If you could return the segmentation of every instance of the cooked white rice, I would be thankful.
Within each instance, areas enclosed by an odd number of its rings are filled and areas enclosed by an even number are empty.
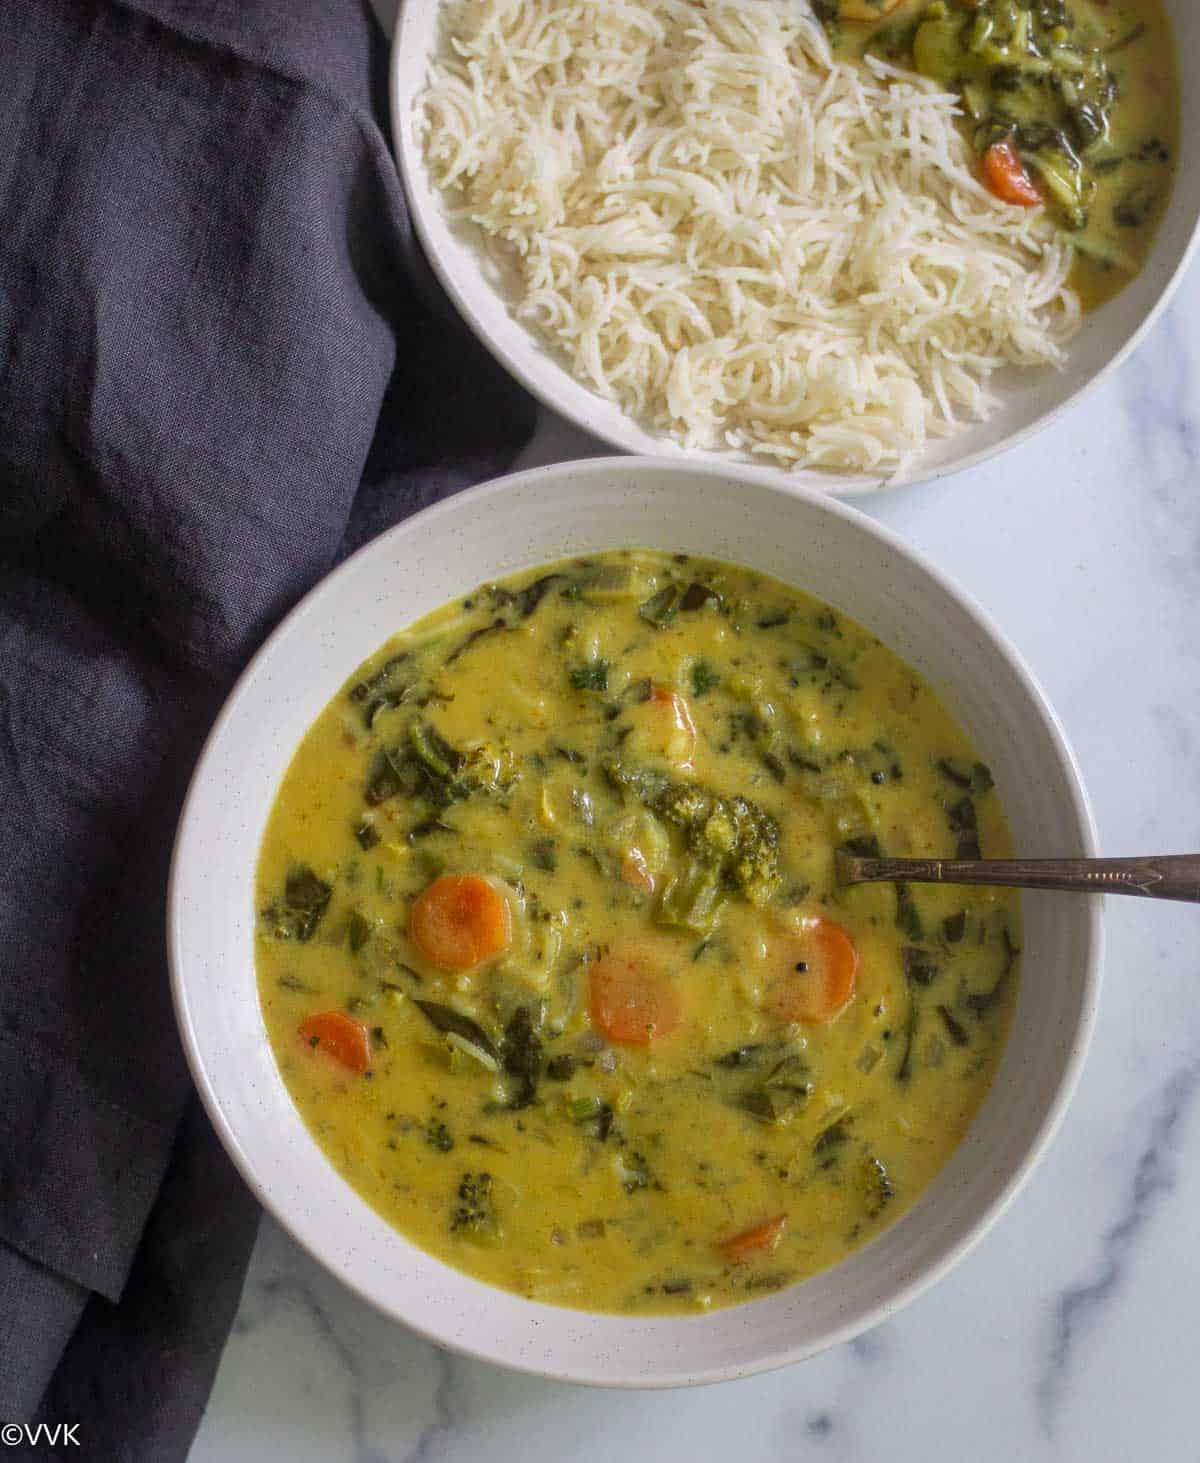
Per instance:
[[[471,218],[519,276],[517,315],[563,355],[577,377],[651,428],[693,446],[738,448],[789,465],[894,471],[925,444],[996,406],[987,381],[1000,367],[1059,365],[1079,318],[1078,299],[1064,286],[1072,256],[1041,212],[1002,205],[979,184],[954,97],[922,79],[870,59],[865,66],[834,63],[822,29],[802,0],[452,0],[445,11],[443,46],[422,101],[427,163],[456,216]]]

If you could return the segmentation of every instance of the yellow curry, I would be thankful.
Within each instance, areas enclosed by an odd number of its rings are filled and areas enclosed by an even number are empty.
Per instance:
[[[258,873],[258,982],[266,1028],[290,1095],[332,1164],[389,1222],[427,1251],[483,1280],[540,1300],[596,1311],[682,1312],[744,1301],[829,1267],[903,1214],[948,1160],[982,1102],[1002,1052],[1016,991],[1021,937],[1018,896],[1004,891],[835,884],[834,851],[968,857],[1011,852],[991,774],[928,686],[877,638],[833,609],[762,574],[681,555],[625,550],[557,564],[482,588],[403,632],[362,667],[311,728],[286,773],[266,829]]]

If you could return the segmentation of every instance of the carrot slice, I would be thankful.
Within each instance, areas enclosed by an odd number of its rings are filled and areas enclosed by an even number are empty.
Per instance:
[[[853,997],[858,965],[858,951],[851,938],[841,926],[828,919],[814,917],[805,920],[800,930],[784,939],[776,948],[776,956],[783,968],[767,990],[765,1008],[780,1020],[810,1024],[828,1023],[840,1015]]]
[[[327,1052],[344,1066],[357,1073],[365,1072],[370,1065],[371,1051],[367,1028],[361,1023],[343,1012],[334,1010],[310,1015],[303,1020],[298,1029],[300,1037],[313,1048]]]
[[[594,1025],[607,1039],[630,1045],[647,1045],[672,1033],[682,1022],[681,1004],[668,977],[641,956],[611,951],[592,965],[589,980],[589,1008]]]
[[[679,769],[690,770],[693,764],[697,743],[697,735],[689,704],[684,696],[666,687],[656,684],[651,686],[649,697],[633,709],[633,729],[628,740],[627,749],[636,758],[653,757],[663,759]]]
[[[770,1252],[776,1248],[786,1226],[787,1216],[781,1213],[741,1231],[718,1242],[718,1248],[734,1263],[744,1263],[760,1252]]]
[[[1010,141],[1002,140],[991,145],[983,155],[981,166],[983,182],[994,195],[1007,203],[1029,207],[1043,203],[1043,197],[1021,161],[1016,149]]]
[[[445,970],[467,970],[491,958],[509,946],[512,936],[512,923],[509,901],[495,880],[479,875],[443,875],[430,884],[415,900],[409,913],[408,933],[425,956],[435,965]]]

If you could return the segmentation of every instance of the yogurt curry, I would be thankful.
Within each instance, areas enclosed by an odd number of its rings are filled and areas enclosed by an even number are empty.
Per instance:
[[[965,124],[980,160],[980,179],[1000,199],[1023,207],[1045,204],[1076,249],[1073,283],[1085,306],[1095,306],[1117,292],[1141,267],[1169,197],[1179,126],[1178,80],[1170,25],[1160,0],[813,0],[840,55],[872,54],[925,75],[960,96]]]
[[[748,570],[682,556],[626,550],[558,564],[480,589],[401,634],[364,665],[310,729],[285,776],[265,834],[258,873],[258,979],[264,1020],[285,1084],[330,1163],[389,1221],[427,1251],[481,1279],[543,1301],[597,1311],[684,1312],[748,1300],[832,1265],[905,1212],[946,1162],[979,1108],[1002,1052],[1015,995],[1021,936],[1018,897],[1010,891],[835,885],[834,850],[963,857],[1009,853],[1007,827],[987,768],[926,684],[867,630],[804,594]]]

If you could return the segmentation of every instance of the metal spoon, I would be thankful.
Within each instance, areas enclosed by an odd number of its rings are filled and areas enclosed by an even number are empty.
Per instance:
[[[838,883],[903,882],[999,886],[1096,893],[1110,893],[1200,903],[1200,854],[1119,858],[1075,859],[996,859],[952,860],[858,857],[839,850],[834,858]]]

